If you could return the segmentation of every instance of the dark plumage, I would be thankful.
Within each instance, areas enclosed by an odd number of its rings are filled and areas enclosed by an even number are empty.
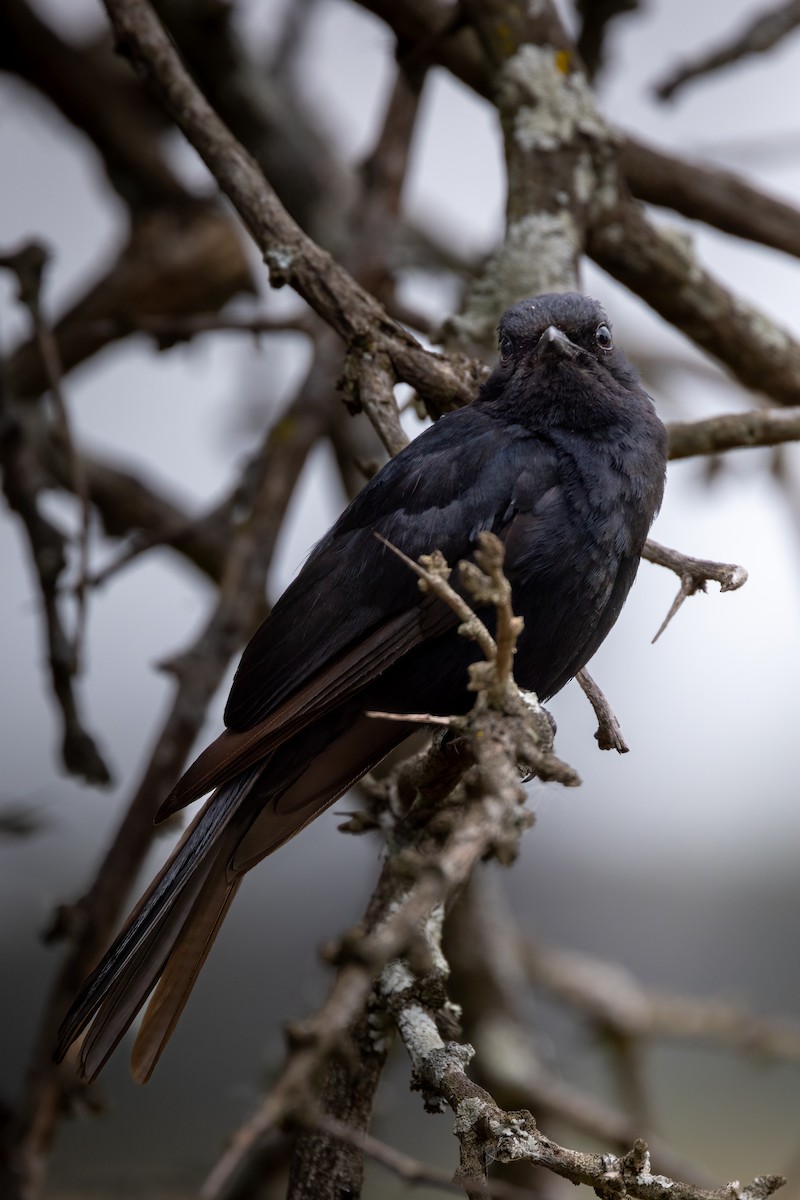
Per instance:
[[[374,535],[378,533],[413,559],[438,548],[452,565],[472,554],[478,532],[489,529],[503,540],[515,611],[525,619],[514,667],[517,682],[546,701],[590,659],[615,622],[635,576],[643,543],[662,498],[667,435],[630,365],[613,343],[601,305],[579,294],[543,295],[510,308],[499,324],[500,361],[472,405],[443,417],[375,475],[323,539],[243,653],[225,712],[226,730],[194,763],[159,809],[158,820],[216,789],[77,998],[62,1027],[61,1054],[92,1020],[81,1054],[81,1070],[90,1077],[98,1072],[158,981],[133,1050],[133,1072],[142,1082],[148,1078],[170,1035],[244,872],[303,828],[412,731],[412,725],[365,717],[365,710],[456,714],[470,707],[466,669],[478,651],[455,632],[456,619],[443,602],[420,593],[414,573]]]

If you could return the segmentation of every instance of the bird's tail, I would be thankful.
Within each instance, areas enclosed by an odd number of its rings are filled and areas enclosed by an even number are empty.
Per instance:
[[[304,828],[414,729],[413,725],[358,716],[320,752],[307,757],[307,745],[283,747],[276,755],[241,771],[231,782],[221,785],[192,823],[161,872],[141,900],[120,935],[85,984],[62,1025],[57,1057],[62,1058],[70,1044],[91,1024],[80,1052],[80,1068],[84,1078],[95,1078],[149,996],[154,991],[132,1050],[133,1076],[142,1084],[149,1078],[177,1022],[245,872]]]
[[[182,930],[196,910],[204,915],[224,880],[226,893],[220,901],[219,918],[212,924],[215,932],[239,883],[239,876],[228,877],[227,863],[242,832],[240,811],[264,766],[259,763],[220,788],[189,826],[169,860],[143,896],[115,942],[86,981],[60,1028],[56,1059],[63,1058],[70,1044],[94,1021],[81,1049],[81,1073],[90,1080],[96,1076],[134,1019],[181,939]],[[213,933],[202,956],[201,964],[213,939]]]

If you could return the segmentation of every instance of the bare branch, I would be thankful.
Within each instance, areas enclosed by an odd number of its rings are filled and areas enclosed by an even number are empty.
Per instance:
[[[652,1173],[648,1146],[640,1139],[622,1158],[612,1154],[587,1154],[566,1148],[542,1134],[529,1111],[502,1111],[491,1095],[468,1077],[465,1070],[474,1053],[471,1046],[447,1040],[440,1030],[447,1027],[447,998],[442,984],[448,969],[440,947],[441,921],[434,915],[419,930],[427,945],[428,970],[412,973],[403,962],[390,962],[381,974],[377,990],[392,1013],[412,1063],[414,1084],[423,1094],[427,1107],[433,1109],[446,1102],[456,1116],[454,1130],[461,1144],[461,1164],[455,1176],[470,1197],[486,1196],[486,1165],[493,1162],[527,1162],[544,1167],[575,1184],[585,1183],[604,1196],[610,1186],[640,1200],[668,1200],[672,1195],[687,1200],[731,1200],[731,1186],[710,1190]],[[781,1176],[761,1176],[741,1190],[738,1184],[735,1193],[757,1198],[769,1196],[786,1182]]]
[[[593,138],[595,153],[595,171],[604,181],[608,204],[593,212],[586,247],[598,264],[640,296],[659,313],[727,367],[745,386],[761,391],[783,405],[793,405],[800,391],[800,344],[785,331],[738,296],[727,290],[698,262],[683,234],[657,229],[627,196],[613,172],[617,135],[608,130],[589,103],[580,116],[581,135]],[[493,87],[485,65],[476,77],[478,66],[474,45],[461,39],[459,53],[446,63],[486,96]],[[433,18],[426,18],[419,5],[404,5],[402,21],[381,4],[367,4],[400,30],[402,22],[411,23],[419,36],[431,32]],[[531,202],[531,172],[521,172],[519,196],[521,213],[538,210]],[[797,245],[796,213],[792,209],[783,213],[783,224]],[[508,35],[505,54],[511,54],[520,45],[516,27]],[[774,212],[766,198],[765,218],[758,223],[761,233]],[[716,206],[729,214],[719,218],[722,229],[730,219],[730,202]],[[705,172],[697,180],[693,196],[707,186]],[[749,203],[739,205],[740,214],[754,208],[754,197],[749,195]],[[536,76],[528,66],[527,78],[537,87]],[[642,148],[637,146],[637,161],[642,171]],[[686,178],[691,169],[686,165],[679,174]],[[712,207],[706,208],[706,219],[712,219]],[[653,170],[653,155],[644,166]],[[624,168],[624,160],[619,161],[620,174]],[[674,200],[680,210],[680,194]],[[669,167],[662,159],[660,170]],[[549,239],[548,253],[555,244]]]
[[[0,11],[0,69],[13,72],[39,90],[75,128],[88,137],[102,161],[111,184],[134,209],[179,203],[187,199],[187,192],[167,165],[158,134],[160,121],[138,85],[122,73],[111,55],[97,56],[93,47],[64,42],[25,0],[5,0]]]
[[[75,680],[79,670],[75,640],[66,632],[60,608],[60,579],[67,565],[65,536],[40,512],[39,497],[46,484],[28,431],[7,394],[5,372],[0,369],[0,463],[3,469],[3,490],[10,509],[18,515],[24,528],[41,594],[52,692],[62,720],[61,758],[66,770],[94,784],[107,784],[111,778],[109,770],[93,738],[84,725],[75,689]],[[25,282],[26,272],[22,269],[20,282],[24,289],[36,285]]]
[[[121,538],[132,534],[132,545],[122,551],[108,569],[110,574],[148,547],[168,545],[216,583],[220,580],[228,552],[231,512],[238,499],[248,500],[246,479],[232,490],[231,494],[203,516],[193,518],[149,481],[130,471],[87,456],[84,460],[92,503],[100,515],[105,532],[112,537]],[[47,466],[62,486],[69,485],[59,457],[45,447],[40,449]],[[107,571],[101,570],[95,584],[103,581]]]
[[[451,908],[445,930],[447,952],[452,969],[455,999],[463,1005],[463,1028],[469,1040],[491,1051],[476,1057],[474,1068],[478,1081],[506,1108],[525,1108],[537,1113],[539,1124],[558,1121],[622,1152],[640,1136],[646,1136],[658,1171],[704,1186],[712,1186],[710,1177],[624,1111],[561,1079],[543,1060],[526,1016],[529,1006],[530,949],[506,900],[497,872],[489,871],[474,876]]]
[[[604,694],[587,670],[583,668],[575,677],[591,704],[598,722],[598,729],[594,735],[601,750],[615,749],[620,754],[627,753],[629,748],[623,737],[619,723]]]
[[[684,996],[646,987],[625,968],[581,953],[552,948],[539,943],[519,943],[529,976],[534,984],[547,990],[591,1021],[628,1038],[698,1039],[734,1047],[742,1052],[781,1061],[800,1063],[800,1023],[755,1015],[743,1006],[719,999]]]
[[[668,425],[669,439],[669,459],[675,460],[698,455],[713,454],[742,447],[771,446],[800,439],[800,407],[779,410],[763,408],[741,413],[728,414],[695,422],[673,422]]]
[[[636,11],[639,7],[639,0],[577,0],[576,8],[582,22],[576,48],[585,66],[589,79],[594,80],[603,66],[605,46],[610,25],[618,16]]]
[[[800,214],[797,209],[760,191],[735,174],[713,165],[692,162],[642,144],[635,138],[618,134],[620,167],[633,194],[644,201],[672,208],[688,217],[702,221],[731,234],[771,246],[796,256],[800,253]],[[362,6],[380,15],[405,43],[422,44],[431,60],[438,62],[482,96],[492,98],[492,84],[489,65],[471,28],[445,22],[446,6],[432,4],[424,0],[405,0],[401,5],[391,0],[359,0]]]
[[[786,0],[781,4],[765,13],[760,13],[740,34],[718,48],[678,67],[653,89],[656,95],[661,101],[671,99],[689,81],[708,75],[751,55],[767,52],[794,31],[800,23],[800,0]]]
[[[598,115],[580,65],[575,64],[567,34],[553,5],[509,5],[503,0],[464,0],[463,7],[479,37],[491,70],[491,90],[502,124],[508,181],[505,240],[469,285],[461,314],[448,319],[443,329],[444,343],[469,350],[493,345],[497,314],[526,295],[576,287],[588,216],[586,198],[599,192],[595,185],[603,173],[611,139],[609,129]]]
[[[329,1056],[338,1050],[344,1031],[362,1009],[369,995],[373,979],[385,962],[401,953],[416,936],[416,930],[440,900],[444,889],[455,886],[476,861],[484,844],[473,828],[460,826],[459,841],[465,832],[472,853],[465,856],[454,846],[442,853],[429,868],[426,862],[418,862],[416,882],[399,893],[392,883],[393,908],[377,920],[372,933],[365,935],[359,929],[345,941],[350,948],[350,960],[340,970],[327,999],[315,1016],[293,1031],[291,1054],[281,1076],[256,1113],[237,1133],[209,1176],[201,1192],[202,1200],[215,1200],[226,1195],[231,1181],[270,1130],[289,1116],[297,1116],[302,1121],[302,1114],[314,1096],[313,1082]],[[389,859],[377,888],[378,894],[387,889],[386,874],[397,869]],[[352,947],[358,942],[357,960]]]
[[[622,200],[608,220],[591,228],[588,250],[597,263],[648,303],[658,313],[722,363],[743,385],[765,394],[782,405],[795,405],[800,391],[800,344],[785,330],[721,284],[699,263],[685,234],[657,228],[633,202]]]
[[[86,473],[72,435],[69,417],[62,389],[62,369],[57,344],[45,315],[42,300],[42,284],[50,253],[40,243],[30,242],[15,253],[0,258],[0,265],[13,270],[18,279],[20,299],[28,310],[42,362],[55,415],[53,435],[64,447],[71,489],[79,501],[81,516],[80,530],[76,539],[78,550],[77,578],[74,590],[77,603],[74,635],[71,640],[75,674],[81,673],[81,648],[85,630],[86,608],[86,584],[89,568],[90,505]]]
[[[112,263],[52,327],[64,372],[69,372],[114,340],[136,330],[140,320],[192,318],[198,312],[216,311],[237,293],[253,290],[252,270],[243,250],[239,233],[229,215],[206,201],[155,210],[134,222],[129,238]],[[16,348],[8,360],[8,386],[17,400],[36,399],[48,386],[39,348],[33,339]]]
[[[653,643],[660,637],[687,597],[706,590],[707,581],[719,582],[722,592],[737,590],[748,580],[746,568],[735,564],[728,564],[693,558],[648,539],[641,556],[646,560],[674,571],[680,577],[681,583],[679,591],[666,617],[653,639]]]
[[[357,183],[353,168],[345,162],[311,109],[290,56],[267,64],[256,46],[239,27],[234,6],[215,3],[204,6],[201,16],[193,0],[158,0],[154,7],[194,80],[219,118],[259,164],[287,211],[309,235],[322,246],[339,251],[348,238],[347,217]],[[286,10],[284,29],[303,13],[303,0],[293,0]]]
[[[355,1147],[371,1159],[407,1183],[420,1185],[425,1184],[462,1196],[470,1181],[454,1182],[450,1174],[418,1160],[367,1134],[355,1134],[351,1127],[339,1120],[311,1112],[308,1116],[309,1122],[336,1138]],[[506,1183],[493,1181],[485,1184],[483,1194],[493,1200],[530,1200],[530,1190]]]
[[[395,379],[388,356],[380,353],[371,354],[361,352],[347,355],[338,386],[345,396],[346,406],[351,413],[365,412],[390,456],[394,456],[408,444],[408,438],[401,424],[394,389]]]
[[[130,56],[137,70],[151,81],[164,107],[205,162],[233,204],[266,259],[273,287],[290,284],[350,347],[372,353],[379,349],[387,355],[397,376],[445,408],[469,401],[483,372],[468,360],[435,355],[422,349],[412,336],[388,316],[380,304],[353,280],[351,275],[307,237],[283,208],[256,163],[222,123],[189,76],[151,8],[141,0],[106,0],[106,6],[121,50]]]
[[[295,333],[312,336],[310,320],[302,316],[274,316],[264,313],[255,313],[249,316],[227,316],[215,311],[194,313],[183,316],[133,314],[123,317],[113,315],[86,320],[65,318],[61,327],[65,339],[74,333],[111,341],[136,333],[142,333],[152,336],[161,350],[204,334],[218,332],[259,336],[273,334]]]
[[[755,187],[740,175],[711,163],[695,162],[655,149],[628,135],[620,147],[620,167],[633,194],[639,199],[652,204],[672,209],[691,219],[701,221],[726,233],[777,249],[795,257],[800,257],[800,209]]]

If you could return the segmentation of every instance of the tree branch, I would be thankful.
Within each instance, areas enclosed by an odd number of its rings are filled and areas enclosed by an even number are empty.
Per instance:
[[[623,1151],[644,1134],[659,1172],[710,1187],[709,1177],[622,1109],[564,1081],[544,1062],[526,1016],[530,1006],[530,984],[539,982],[531,974],[529,942],[523,937],[514,913],[506,902],[497,872],[487,871],[474,876],[452,907],[445,930],[445,948],[453,971],[453,996],[463,1007],[464,1030],[469,1040],[489,1051],[476,1057],[475,1070],[479,1081],[503,1108],[525,1108],[537,1113],[539,1124],[562,1123],[618,1151]]]
[[[765,394],[782,405],[795,405],[800,391],[800,344],[787,332],[739,296],[728,290],[701,265],[684,233],[657,228],[633,202],[622,199],[607,221],[592,226],[587,249],[598,264],[644,300],[660,315],[724,365],[745,386]]]
[[[461,314],[448,319],[443,329],[445,343],[469,350],[493,345],[497,314],[527,295],[577,287],[578,270],[588,218],[587,198],[597,196],[608,156],[609,129],[598,115],[580,65],[574,63],[568,38],[553,5],[509,5],[503,0],[464,0],[464,8],[481,42],[491,73],[491,92],[502,124],[508,181],[505,240],[469,285]]]
[[[466,1076],[466,1067],[474,1053],[472,1047],[447,1039],[444,1009],[448,1003],[441,981],[446,965],[440,946],[441,922],[432,917],[420,928],[427,947],[428,969],[414,974],[402,963],[390,963],[381,974],[377,990],[393,1015],[412,1064],[415,1087],[422,1091],[428,1109],[440,1108],[444,1100],[455,1114],[454,1131],[461,1144],[461,1163],[455,1177],[470,1197],[486,1197],[488,1163],[528,1162],[547,1169],[573,1183],[590,1185],[601,1197],[620,1191],[639,1200],[666,1200],[676,1196],[684,1200],[730,1200],[731,1196],[768,1197],[786,1182],[781,1176],[760,1176],[742,1189],[738,1184],[711,1190],[652,1173],[649,1148],[641,1139],[622,1158],[612,1154],[588,1154],[568,1149],[542,1134],[529,1111],[503,1111],[488,1092]]]
[[[800,1063],[800,1023],[755,1015],[743,1006],[719,999],[684,996],[646,987],[625,968],[581,953],[548,947],[538,942],[527,941],[519,943],[526,969],[533,984],[546,990],[590,1021],[627,1038],[652,1039],[699,1039],[732,1047],[744,1053],[785,1062]]]
[[[581,19],[581,26],[576,45],[577,50],[585,66],[588,78],[593,81],[603,67],[605,46],[610,26],[616,18],[627,13],[636,12],[639,8],[639,0],[577,0],[576,9]]]
[[[229,215],[205,201],[152,210],[134,222],[129,238],[111,265],[51,327],[65,373],[70,371],[113,341],[138,330],[140,321],[152,318],[171,319],[193,318],[197,313],[216,311],[237,293],[253,290],[253,277],[239,235]],[[32,339],[17,347],[8,360],[8,387],[19,401],[35,399],[49,386],[38,345]]]
[[[746,568],[735,564],[727,564],[694,558],[663,546],[648,538],[641,557],[655,564],[666,567],[677,574],[681,581],[680,589],[667,615],[653,639],[653,643],[661,636],[687,597],[695,594],[699,591],[705,592],[708,580],[718,582],[722,592],[737,590],[748,580]]]
[[[67,540],[63,533],[40,512],[39,497],[46,485],[29,431],[8,395],[5,370],[0,367],[0,463],[3,469],[3,490],[10,509],[18,515],[24,529],[41,595],[52,693],[62,720],[61,759],[66,770],[94,784],[108,784],[111,775],[94,739],[84,725],[74,683],[79,671],[76,639],[67,633],[61,611],[61,578],[67,566]],[[24,293],[29,287],[38,288],[38,283],[26,283],[26,269],[18,260],[12,269],[21,273],[20,283]],[[73,459],[67,455],[72,486],[79,486]],[[14,257],[5,260],[5,266],[14,264]],[[36,295],[31,302],[36,307]]]
[[[795,257],[800,257],[800,210],[760,190],[736,173],[709,163],[694,162],[650,147],[628,134],[620,146],[620,166],[633,195],[647,203],[671,209],[692,220],[697,220],[731,235],[773,248]]]
[[[717,49],[681,65],[666,77],[654,90],[657,97],[663,101],[670,99],[690,81],[708,75],[751,55],[767,52],[794,31],[800,24],[800,0],[786,0],[781,4],[764,13],[759,13],[739,35]]]
[[[594,735],[601,750],[615,749],[620,754],[627,753],[629,748],[623,736],[619,723],[604,694],[585,667],[575,675],[578,682],[591,704],[598,722],[598,729]]]
[[[588,231],[587,251],[598,264],[650,304],[657,312],[725,365],[739,381],[784,405],[794,404],[800,391],[800,345],[787,332],[722,285],[698,262],[685,237],[679,233],[659,230],[627,196],[623,186],[624,158],[617,157],[620,178],[614,178],[610,153],[619,135],[606,129],[587,97],[585,108],[578,106],[582,131],[596,141],[595,166],[605,185],[601,190],[588,188],[594,199],[593,222]],[[364,5],[379,14],[400,34],[426,43],[430,54],[486,97],[493,93],[491,58],[481,52],[473,37],[435,37],[442,11],[413,0],[394,6],[382,0],[372,0]],[[768,198],[748,191],[748,203],[740,206],[741,214],[758,208],[766,214],[757,223],[761,233],[775,212]],[[645,151],[637,142],[635,152],[640,177],[646,170],[667,170],[668,164],[654,152]],[[725,228],[731,221],[730,200],[716,204],[706,203],[704,218]],[[790,209],[781,213],[781,225],[796,251],[798,214]],[[697,168],[692,204],[702,189],[708,191],[708,170]],[[676,158],[673,165],[677,178],[687,180],[692,167]],[[678,211],[689,203],[676,186],[674,200]],[[510,28],[508,46],[510,52],[517,48],[516,28]],[[529,62],[527,75],[533,75],[533,86],[541,86]],[[597,196],[603,194],[604,204],[597,205]],[[567,73],[574,69],[570,60]]]
[[[800,439],[800,406],[778,410],[766,408],[724,415],[695,422],[673,422],[668,425],[670,461],[694,456],[714,454],[743,447],[771,446]]]
[[[105,0],[120,50],[129,55],[136,69],[152,84],[162,104],[200,155],[236,209],[265,258],[273,287],[290,284],[353,350],[365,353],[385,352],[397,376],[445,408],[469,400],[482,373],[470,360],[447,359],[423,350],[411,335],[388,316],[380,304],[353,280],[351,275],[305,235],[284,209],[254,160],[227,130],[188,75],[151,8],[141,0]]]
[[[187,192],[167,164],[159,142],[160,120],[156,110],[143,101],[141,89],[121,72],[111,55],[97,55],[96,48],[65,43],[24,0],[5,0],[0,11],[0,68],[19,76],[45,96],[74,127],[89,138],[102,161],[111,184],[134,210],[186,201]]]

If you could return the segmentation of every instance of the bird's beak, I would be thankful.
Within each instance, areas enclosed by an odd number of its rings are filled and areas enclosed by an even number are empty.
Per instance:
[[[579,349],[567,336],[564,332],[554,325],[550,325],[542,334],[537,345],[537,353],[544,357],[558,357],[570,359],[574,358]]]

